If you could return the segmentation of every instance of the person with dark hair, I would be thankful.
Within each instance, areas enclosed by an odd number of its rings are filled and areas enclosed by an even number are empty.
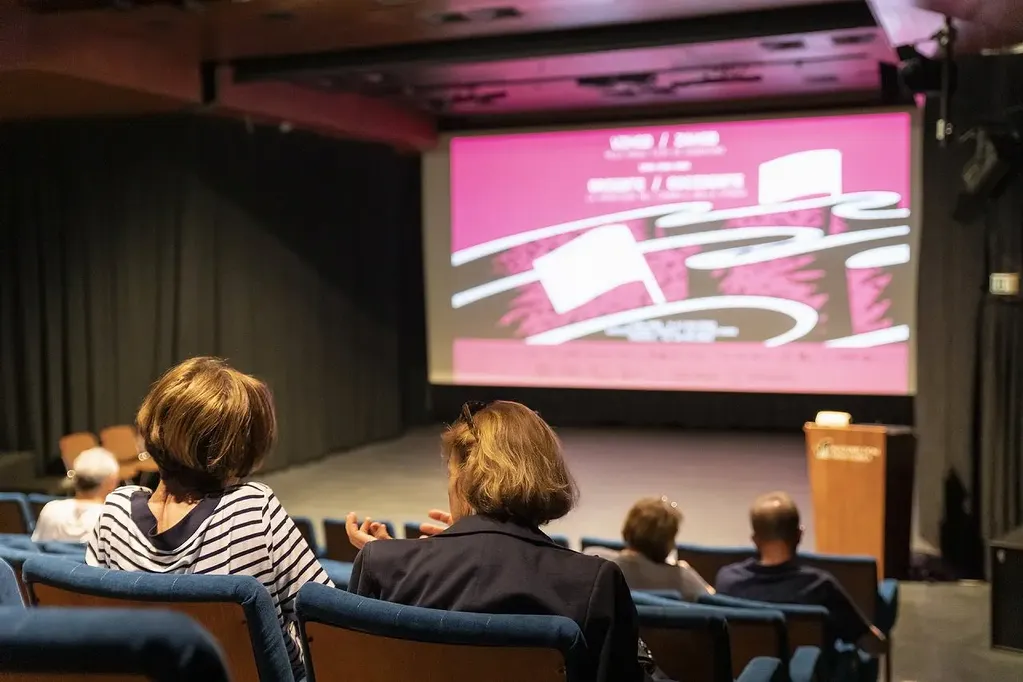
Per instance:
[[[272,596],[296,679],[305,677],[295,606],[298,589],[308,581],[333,585],[303,537],[270,488],[262,484],[243,480],[259,467],[276,439],[276,418],[272,395],[264,382],[235,370],[218,358],[202,357],[190,359],[169,370],[153,385],[137,413],[136,424],[144,446],[159,468],[161,479],[155,491],[138,486],[123,487],[110,494],[87,547],[87,564],[114,569],[170,574],[178,573],[247,575],[258,579]]]
[[[885,639],[884,635],[868,621],[835,578],[828,572],[802,564],[798,559],[797,550],[803,535],[799,511],[795,503],[786,492],[774,492],[757,497],[750,511],[753,541],[758,551],[758,557],[723,567],[716,577],[715,586],[718,592],[728,596],[772,603],[818,605],[828,608],[832,633],[836,639],[858,644],[865,651],[878,652]]]
[[[70,474],[76,492],[73,498],[50,501],[40,511],[32,537],[33,542],[56,541],[85,543],[100,517],[105,499],[119,484],[119,465],[114,455],[103,447],[95,447],[84,451],[75,458]]]
[[[699,574],[685,562],[669,562],[669,558],[675,550],[676,538],[684,517],[676,504],[663,497],[657,498],[642,498],[633,505],[626,516],[622,529],[622,536],[626,547],[620,552],[598,547],[588,548],[586,553],[607,558],[619,565],[631,590],[672,590],[678,592],[686,601],[696,601],[701,595],[714,593],[714,589],[707,584]]]
[[[348,514],[348,535],[353,545],[361,548],[352,572],[349,590],[360,595],[391,602],[452,611],[498,614],[567,616],[579,625],[591,654],[580,678],[600,682],[637,682],[645,678],[640,659],[652,662],[639,639],[638,615],[622,572],[614,563],[558,546],[538,527],[567,514],[577,501],[577,490],[563,457],[560,443],[552,428],[531,409],[516,402],[498,401],[487,404],[465,404],[460,417],[442,434],[442,456],[447,469],[450,513],[433,511],[430,516],[450,527],[423,526],[424,539],[392,540],[380,524],[367,519],[357,526],[354,514]]]

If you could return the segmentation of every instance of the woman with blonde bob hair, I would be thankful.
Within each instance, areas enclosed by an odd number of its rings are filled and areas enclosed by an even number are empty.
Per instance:
[[[517,402],[499,401],[488,403],[466,403],[458,419],[441,435],[442,451],[447,470],[450,513],[432,511],[431,517],[450,526],[423,525],[424,539],[392,541],[382,526],[368,519],[359,527],[352,512],[348,516],[348,533],[353,544],[362,548],[353,569],[349,590],[361,595],[393,602],[446,610],[481,613],[562,615],[577,621],[591,651],[590,664],[583,679],[629,682],[645,678],[637,656],[638,620],[626,581],[616,564],[558,546],[538,528],[569,513],[579,495],[562,455],[560,443],[552,428],[533,411]]]

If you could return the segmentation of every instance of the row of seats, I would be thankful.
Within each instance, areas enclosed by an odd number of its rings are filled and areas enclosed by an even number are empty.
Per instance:
[[[535,682],[576,682],[586,644],[578,627],[571,619],[553,616],[509,616],[444,612],[377,601],[313,583],[301,588],[296,604],[307,654],[309,681],[358,680],[365,682],[391,682],[397,679],[462,680],[470,669],[475,677],[496,682],[519,682],[525,675]],[[218,644],[226,673],[234,680],[291,680],[291,669],[272,601],[258,580],[245,576],[206,576],[127,573],[83,566],[63,558],[39,554],[25,561],[21,571],[31,604],[46,610],[77,607],[93,619],[93,626],[75,631],[63,628],[59,640],[77,639],[86,650],[88,640],[101,630],[100,619],[114,613],[103,609],[154,607],[176,611],[203,625]],[[771,682],[790,678],[782,667],[780,646],[768,651],[776,655],[745,660],[737,677],[726,611],[664,603],[638,606],[643,635],[666,654],[660,665],[669,676],[693,682]],[[121,628],[120,634],[129,638],[151,636],[148,622],[134,635]],[[813,652],[807,648],[791,658],[790,665],[800,658],[813,661]],[[7,587],[8,608],[17,608],[10,600],[21,595],[16,587]],[[11,646],[0,628],[0,648]],[[188,677],[189,671],[177,679],[222,679],[217,677]],[[184,635],[194,636],[194,627],[181,627]],[[3,574],[0,570],[0,595],[4,595]],[[668,656],[672,652],[688,651],[686,656]],[[40,656],[29,657],[38,666]]]
[[[31,534],[34,529],[36,520],[43,507],[49,502],[60,498],[55,496],[33,493],[0,493],[0,534]]]
[[[299,516],[292,519],[311,548],[318,557],[340,562],[353,562],[358,551],[350,542],[346,529],[345,519],[327,518],[323,520],[323,531],[324,543],[322,547],[317,539],[314,525],[311,519]],[[420,538],[420,522],[406,522],[403,527],[403,538]],[[567,537],[556,535],[550,537],[556,543],[565,547],[569,547],[569,541]],[[383,524],[392,538],[397,537],[393,523],[389,521],[378,521]]]
[[[719,596],[706,597],[702,608],[680,603],[678,594],[635,594],[636,603],[645,607],[644,636],[655,657],[665,670],[677,669],[676,679],[693,664],[692,652],[718,651],[713,658],[729,661],[729,670],[744,670],[755,658],[767,656],[779,659],[793,681],[813,679],[815,672],[832,669],[829,657],[840,652],[818,653],[828,640],[825,630],[827,611],[821,607],[791,606],[746,602]],[[834,573],[848,586],[861,586],[849,592],[888,634],[895,620],[898,603],[897,583],[890,581],[876,582],[876,561],[866,558],[803,554],[802,560]],[[83,546],[63,543],[34,543],[26,536],[0,536],[0,556],[19,568],[29,559],[42,553],[57,553],[81,562],[85,559]],[[753,553],[749,548],[719,548],[679,545],[679,556],[708,576],[715,576],[718,566],[746,558]],[[335,584],[343,589],[349,584],[351,563],[323,558],[321,562]],[[673,620],[680,608],[685,609],[687,638],[680,638],[678,628],[670,629],[667,637],[659,635],[655,625],[666,618]],[[858,679],[877,679],[877,660],[864,657]],[[622,547],[619,541],[583,538],[583,548],[598,546],[616,550]],[[714,648],[694,634],[712,639],[715,631],[726,632]],[[405,537],[418,537],[418,524],[405,524]],[[298,525],[309,533],[315,548],[311,522],[297,518]],[[343,529],[342,521],[327,521],[336,528]],[[683,647],[683,639],[696,648]],[[393,526],[388,524],[388,531],[394,536]],[[722,648],[721,640],[727,642],[728,648]],[[671,613],[655,610],[669,608]]]
[[[895,579],[879,579],[876,559],[872,557],[846,556],[799,552],[801,563],[826,571],[835,577],[867,619],[880,629],[887,639],[884,673],[887,681],[892,680],[892,630],[898,617],[899,585]],[[853,644],[839,642],[831,651],[824,643],[830,641],[825,635],[828,614],[827,608],[817,606],[768,604],[732,598],[721,595],[707,595],[699,599],[703,605],[726,608],[772,610],[785,618],[789,635],[789,650],[794,653],[801,645],[825,646],[824,666],[829,670],[834,667],[830,658],[854,656],[858,659],[854,679],[876,681],[880,672],[878,659],[857,650]],[[752,547],[713,547],[679,543],[676,548],[678,561],[685,561],[711,583],[722,567],[756,557],[756,550]],[[583,551],[592,546],[621,551],[624,547],[624,542],[583,536],[581,543]],[[662,595],[677,600],[681,595]]]
[[[104,428],[100,431],[99,438],[91,432],[78,432],[65,435],[58,441],[62,460],[67,470],[71,472],[76,457],[84,451],[101,445],[114,455],[120,465],[119,479],[126,481],[133,480],[138,473],[159,473],[156,464],[143,450],[135,427],[130,425],[117,425]]]
[[[799,552],[800,563],[828,572],[836,578],[869,621],[874,624],[887,636],[893,627],[898,615],[899,584],[895,579],[879,579],[876,559],[872,557],[862,556],[849,556]],[[715,547],[692,544],[678,544],[676,548],[678,561],[685,561],[707,581],[713,583],[719,571],[725,566],[756,557],[756,550],[753,546]],[[620,551],[625,548],[623,541],[584,537],[581,540],[582,551],[593,546]]]

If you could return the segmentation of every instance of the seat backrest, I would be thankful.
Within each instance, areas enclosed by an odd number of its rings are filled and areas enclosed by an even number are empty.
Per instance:
[[[732,667],[733,671],[743,671],[755,657],[769,657],[778,659],[787,665],[790,654],[785,616],[778,610],[732,609],[718,608],[726,618],[728,625]]]
[[[24,563],[31,558],[41,556],[37,549],[18,549],[3,545],[0,545],[0,559],[10,565],[14,572],[16,582],[25,604],[30,604],[30,597],[22,577],[22,571]]]
[[[138,461],[139,448],[136,429],[130,425],[117,425],[104,428],[100,433],[100,443],[116,457],[120,463],[134,463]]]
[[[416,680],[432,682],[460,682],[468,678],[499,682],[574,682],[579,679],[579,663],[586,650],[582,635],[575,621],[557,616],[516,616],[449,612],[381,602],[309,582],[299,592],[296,607],[307,647],[308,665],[317,682],[392,682],[396,680]]]
[[[313,523],[308,517],[300,516],[296,516],[291,519],[310,548],[316,556],[320,556],[322,552],[317,540]]]
[[[677,549],[677,557],[679,561],[686,561],[704,580],[713,585],[720,569],[727,565],[743,561],[756,556],[756,548],[739,546],[727,547],[711,547],[688,544],[678,544]]]
[[[282,633],[270,595],[260,582],[250,576],[155,574],[116,571],[82,565],[57,556],[40,554],[25,561],[23,575],[32,603],[38,606],[129,608],[164,608],[188,615],[205,627],[221,646],[233,680],[291,680],[293,676]]]
[[[59,441],[59,448],[61,453],[61,457],[66,469],[70,471],[73,467],[73,463],[76,457],[84,451],[91,448],[99,446],[99,442],[94,434],[90,432],[77,432],[63,436]]]
[[[877,562],[873,557],[859,556],[844,556],[808,553],[800,553],[800,560],[805,564],[831,573],[870,622],[875,621],[878,595],[878,573]]]
[[[876,614],[878,581],[877,561],[873,558],[862,556],[845,556],[800,552],[799,559],[805,564],[831,573],[843,587],[868,620],[873,622]],[[681,544],[677,546],[678,559],[687,561],[705,580],[713,584],[720,569],[729,564],[747,560],[756,556],[756,550],[752,547],[714,547],[686,544]]]
[[[13,567],[5,561],[0,558],[0,607],[15,607],[19,606],[24,607],[25,604],[21,584]]]
[[[700,596],[699,601],[701,605],[719,606],[743,609],[755,609],[779,612],[784,616],[788,646],[790,656],[799,646],[811,646],[819,648],[822,652],[830,650],[828,630],[828,612],[825,607],[804,605],[768,603],[736,598],[717,594]]]
[[[0,608],[0,679],[13,682],[104,682],[130,680],[201,680],[205,682],[228,682],[228,676],[220,650],[211,636],[192,620],[183,615],[164,610],[154,610],[141,613],[118,609],[23,609]]]
[[[659,606],[641,605],[636,608],[639,614],[640,634],[660,668],[671,679],[698,682],[733,682],[732,663],[727,621],[724,616],[711,609],[688,605]]]
[[[324,558],[318,560],[330,579],[338,589],[347,590],[349,585],[354,564],[346,562],[339,562]]]
[[[359,552],[350,542],[346,530],[346,523],[344,519],[325,518],[323,524],[325,544],[323,554],[325,558],[335,561],[352,563]],[[396,537],[393,525],[388,521],[378,521],[385,525],[388,533],[392,538]]]
[[[30,534],[33,529],[33,518],[25,495],[21,493],[0,493],[0,533],[15,534]]]
[[[33,524],[37,521],[42,510],[45,505],[52,501],[60,500],[65,498],[59,496],[47,495],[36,493],[31,493],[27,495],[27,500],[29,507]]]
[[[697,606],[680,601],[681,597],[676,594],[670,597],[663,596],[664,591],[632,591],[633,602],[638,606],[655,606],[697,609],[709,609],[713,612],[725,617],[728,625],[732,670],[743,671],[752,659],[759,657],[777,658],[785,664],[790,657],[785,618],[781,611],[765,609],[735,608],[711,606]]]
[[[568,537],[563,535],[549,535],[551,541],[560,546],[566,548],[570,548],[570,541]]]
[[[605,548],[616,551],[622,551],[625,547],[624,542],[620,540],[608,539],[603,539],[584,535],[581,539],[581,550],[584,551],[591,547]]]

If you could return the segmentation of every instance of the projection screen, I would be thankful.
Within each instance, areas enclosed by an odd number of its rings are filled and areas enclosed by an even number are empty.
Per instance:
[[[856,114],[452,136],[424,158],[424,236],[430,379],[435,384],[820,394],[907,395],[915,392],[916,257],[919,243],[918,211],[914,210],[919,130],[915,112],[890,110]]]

